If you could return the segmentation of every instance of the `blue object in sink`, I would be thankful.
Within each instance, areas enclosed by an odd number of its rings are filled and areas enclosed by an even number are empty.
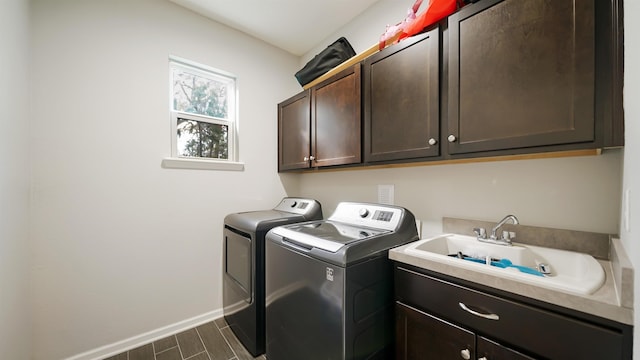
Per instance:
[[[545,277],[540,271],[526,266],[514,265],[510,260],[506,259],[497,259],[491,258],[491,266],[502,268],[515,268],[521,272],[537,276]],[[454,256],[464,260],[470,261],[482,264],[487,264],[485,259],[471,257],[463,254],[460,251],[458,254],[448,255],[454,257]]]
[[[502,259],[495,261],[494,262],[492,258],[491,265],[494,266],[502,268],[507,268],[512,267],[517,269],[521,272],[534,275],[543,277],[544,275],[542,273],[535,269],[529,267],[511,264],[513,263],[510,260],[506,259]]]

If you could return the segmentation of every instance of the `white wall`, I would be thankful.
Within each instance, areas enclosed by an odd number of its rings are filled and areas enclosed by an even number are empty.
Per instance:
[[[347,200],[377,202],[377,184],[395,184],[395,203],[411,210],[418,219],[425,220],[426,233],[442,233],[442,216],[493,221],[498,221],[507,214],[515,214],[523,224],[530,225],[609,233],[617,233],[620,199],[621,151],[610,151],[601,156],[571,158],[510,161],[449,165],[437,165],[391,169],[361,170],[305,174],[301,176],[301,195],[315,197],[322,203],[326,213],[330,214],[338,202]]]
[[[29,286],[29,245],[28,232],[29,184],[29,155],[28,138],[29,134],[28,102],[29,24],[29,0],[3,0],[0,15],[0,107],[4,110],[0,120],[0,207],[0,359],[27,360],[31,358],[31,324]]]
[[[295,178],[277,175],[277,103],[299,90],[293,74],[297,70],[298,58],[191,12],[165,0],[59,1],[35,0],[33,5],[33,136],[30,143],[33,154],[33,230],[35,359],[58,359],[78,354],[197,316],[221,313],[221,244],[223,217],[230,212],[271,208],[285,195],[284,183],[295,187]],[[239,77],[240,105],[240,159],[246,164],[243,172],[161,169],[161,159],[170,155],[169,89],[168,56],[172,54],[231,72]]]
[[[623,182],[623,194],[628,191],[630,196],[629,207],[629,228],[625,225],[626,220],[621,221],[620,233],[623,243],[636,269],[634,289],[635,293],[635,325],[640,327],[640,291],[640,276],[638,272],[640,268],[640,146],[640,105],[636,98],[640,93],[640,39],[636,36],[640,31],[640,24],[636,21],[640,16],[640,3],[633,0],[624,0],[625,23],[624,25],[625,37],[625,86],[624,90],[625,126],[624,171]],[[640,359],[640,332],[637,328],[634,334],[634,358]]]
[[[348,24],[323,40],[308,52],[300,57],[300,68],[318,53],[340,37],[345,36],[354,49],[357,54],[378,43],[380,35],[385,31],[386,25],[395,25],[406,17],[408,9],[413,5],[413,1],[399,0],[379,0],[368,9],[361,14]],[[424,1],[418,13],[427,9],[428,1]]]

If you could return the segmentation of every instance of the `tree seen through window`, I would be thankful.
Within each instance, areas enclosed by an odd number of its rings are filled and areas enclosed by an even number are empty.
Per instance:
[[[177,145],[177,155],[185,157],[201,157],[223,159],[229,159],[229,137],[230,127],[229,120],[230,105],[229,96],[234,96],[230,82],[227,78],[216,78],[216,76],[209,76],[196,69],[189,69],[182,66],[172,66],[173,95],[172,104],[173,110],[181,113],[176,117]],[[194,117],[187,114],[199,115]]]

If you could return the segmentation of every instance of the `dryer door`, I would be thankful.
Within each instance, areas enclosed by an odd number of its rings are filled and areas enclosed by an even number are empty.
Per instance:
[[[252,271],[253,267],[252,244],[252,240],[251,235],[226,225],[224,231],[224,266],[225,286],[232,292],[224,296],[232,297],[232,299],[225,299],[225,306],[233,304],[242,307],[238,302],[245,302],[249,304],[253,302],[253,286]]]

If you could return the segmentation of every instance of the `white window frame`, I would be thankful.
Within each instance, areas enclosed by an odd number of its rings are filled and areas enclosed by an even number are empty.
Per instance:
[[[224,170],[233,170],[240,171],[244,170],[244,163],[238,161],[238,100],[238,94],[237,77],[233,74],[177,57],[169,56],[169,85],[170,93],[169,104],[171,127],[171,157],[163,159],[162,166],[168,168],[199,169]],[[229,87],[228,110],[227,119],[223,119],[173,110],[173,93],[174,95],[172,72],[173,68],[178,68],[202,77],[224,83]],[[221,159],[201,157],[183,157],[178,155],[177,144],[177,124],[178,118],[219,125],[227,125],[228,159]]]

